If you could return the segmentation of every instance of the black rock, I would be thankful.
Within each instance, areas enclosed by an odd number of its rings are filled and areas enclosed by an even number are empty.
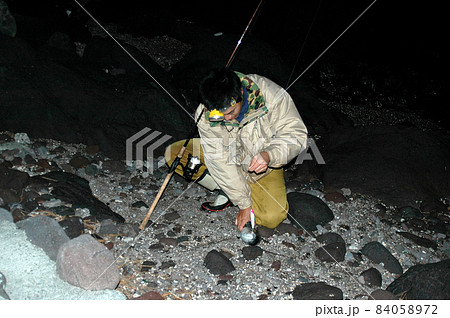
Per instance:
[[[274,231],[274,229],[272,229],[262,226],[258,226],[257,229],[257,234],[261,237],[267,238],[273,235]]]
[[[333,286],[328,285],[322,281],[317,283],[305,283],[301,285],[297,285],[294,290],[292,294],[295,300],[343,300],[343,295],[342,291],[338,288]]]
[[[173,221],[179,218],[180,218],[180,216],[178,212],[170,212],[172,213],[168,213],[164,215],[164,219],[168,221]]]
[[[231,261],[224,255],[216,250],[211,250],[206,256],[204,262],[204,264],[212,274],[220,274],[225,275],[235,270],[235,268]]]
[[[421,264],[413,266],[388,286],[386,290],[391,292],[396,295],[400,295],[409,300],[446,300],[450,299],[450,259],[447,259],[440,262],[427,264]]]
[[[163,262],[162,263],[160,267],[158,268],[162,270],[169,268],[177,266],[175,265],[177,264],[173,261],[171,260]]]
[[[140,272],[148,272],[151,268],[155,267],[157,263],[156,263],[152,261],[144,261],[141,266]]]
[[[263,250],[258,246],[247,246],[242,249],[242,251],[243,255],[246,260],[253,260],[260,256],[262,256],[263,252]]]
[[[318,241],[324,244],[324,246],[319,248],[315,252],[316,257],[320,260],[326,262],[340,262],[345,259],[346,249],[346,245],[344,240],[339,234],[330,232],[317,237],[317,241]]]
[[[299,229],[295,227],[291,224],[283,223],[281,223],[274,229],[281,234],[281,235],[286,233],[295,235],[299,235]]]
[[[132,207],[140,208],[142,207],[149,208],[149,207],[145,202],[141,201],[138,201],[134,203],[133,202]]]
[[[372,296],[368,298],[371,300],[398,300],[398,298],[392,293],[386,290],[378,289],[374,291],[373,291],[370,296]]]
[[[333,243],[341,243],[345,245],[345,241],[344,240],[339,234],[331,232],[329,232],[322,235],[317,236],[317,241],[323,244],[327,245]]]
[[[401,208],[400,207],[399,211],[402,217],[410,219],[411,218],[416,218],[420,219],[424,217],[424,215],[417,209],[413,207],[409,206],[405,206]]]
[[[44,185],[49,187],[53,187],[52,195],[64,202],[71,203],[73,208],[88,208],[91,215],[100,221],[110,219],[115,222],[122,223],[126,220],[121,216],[114,212],[105,204],[93,196],[91,189],[87,180],[70,173],[55,171],[46,174],[32,177],[28,179],[28,185]]]
[[[296,192],[290,192],[287,196],[289,204],[289,209],[288,218],[295,227],[312,231],[316,230],[316,225],[324,225],[334,219],[334,215],[328,205],[315,196],[309,194]]]
[[[376,269],[375,268],[371,268],[367,270],[366,270],[359,275],[362,279],[364,284],[365,284],[371,287],[381,287],[382,281],[382,276],[380,272]]]
[[[83,234],[84,229],[84,225],[82,220],[81,218],[77,216],[72,216],[74,217],[68,217],[61,221],[59,223],[69,238],[72,239],[79,236],[79,235]]]
[[[434,248],[432,249],[437,250],[437,243],[434,242],[428,239],[420,237],[411,233],[405,232],[397,232],[397,233],[406,238],[412,241],[418,245],[429,248]]]
[[[29,179],[29,175],[25,172],[7,168],[2,165],[0,165],[0,188],[6,188],[11,189],[15,191],[21,191],[24,187]]]
[[[402,274],[403,270],[401,265],[397,259],[381,244],[378,242],[373,241],[368,243],[362,248],[361,252],[366,256],[372,261],[378,264],[383,263],[385,269],[392,273],[397,274]]]
[[[345,259],[346,249],[346,245],[339,242],[336,243],[331,243],[317,249],[315,252],[316,257],[320,260],[326,262],[341,262]]]

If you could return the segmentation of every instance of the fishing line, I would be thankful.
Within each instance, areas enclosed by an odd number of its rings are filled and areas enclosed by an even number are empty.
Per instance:
[[[313,60],[309,66],[284,90],[287,90],[302,76],[323,56],[335,43],[336,42],[343,36],[346,31],[356,23],[360,18],[363,15],[368,11],[377,0],[375,0],[354,20],[332,43],[331,43],[317,58]]]
[[[159,83],[143,65],[122,45],[110,34],[110,32],[105,29],[98,20],[95,19],[90,12],[89,12],[76,0],[73,1],[93,20],[111,39],[130,57],[148,76],[178,105],[179,106],[195,121],[195,119],[191,114],[191,113],[186,110],[181,104],[169,91],[165,89],[163,85]]]
[[[287,81],[286,85],[288,85],[293,75],[300,58],[301,55],[311,32],[313,26],[315,22],[317,17],[323,0],[320,0],[320,1],[317,7],[315,14],[311,23],[308,31],[303,42],[298,54],[294,65],[290,75]]]

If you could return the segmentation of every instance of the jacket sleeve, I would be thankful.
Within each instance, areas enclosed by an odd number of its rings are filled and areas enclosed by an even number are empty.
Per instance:
[[[300,152],[306,148],[307,144],[307,129],[290,95],[283,88],[266,78],[257,81],[265,95],[265,103],[270,106],[270,110],[267,115],[268,119],[273,135],[269,142],[265,145],[262,151],[266,151],[269,155],[270,159],[269,166],[273,168],[278,168],[288,163],[297,156]]]
[[[249,185],[244,176],[241,168],[233,162],[234,156],[229,155],[234,153],[235,143],[235,137],[231,137],[227,131],[225,135],[223,127],[218,126],[214,127],[210,127],[209,123],[203,117],[198,124],[198,128],[201,139],[201,145],[206,166],[211,176],[219,186],[227,195],[231,201],[241,209],[249,208],[252,204],[251,197],[251,190]],[[204,106],[200,105],[196,112],[197,117]]]

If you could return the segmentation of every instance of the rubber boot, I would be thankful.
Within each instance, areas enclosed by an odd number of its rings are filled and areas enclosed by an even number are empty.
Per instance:
[[[210,191],[218,191],[218,195],[214,202],[206,202],[201,205],[202,210],[213,212],[219,211],[223,210],[229,206],[233,206],[231,202],[227,196],[220,188],[208,172],[207,169],[201,177],[197,179],[197,183],[201,185]]]

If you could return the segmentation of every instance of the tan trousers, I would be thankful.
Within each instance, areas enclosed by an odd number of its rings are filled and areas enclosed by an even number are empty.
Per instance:
[[[286,219],[289,207],[287,199],[286,190],[283,174],[283,169],[275,169],[255,183],[249,183],[251,190],[251,198],[253,202],[253,209],[255,213],[255,218],[256,224],[270,228],[276,228],[282,221]],[[193,138],[188,144],[184,154],[180,162],[184,165],[187,161],[188,153],[200,157],[201,162],[204,163],[203,151],[202,151],[199,138]],[[171,165],[186,140],[180,140],[171,145],[166,149],[165,158],[169,166]],[[197,173],[193,177],[194,180],[201,176],[207,167],[203,164]],[[183,175],[182,167],[178,166],[175,171],[178,175]]]

